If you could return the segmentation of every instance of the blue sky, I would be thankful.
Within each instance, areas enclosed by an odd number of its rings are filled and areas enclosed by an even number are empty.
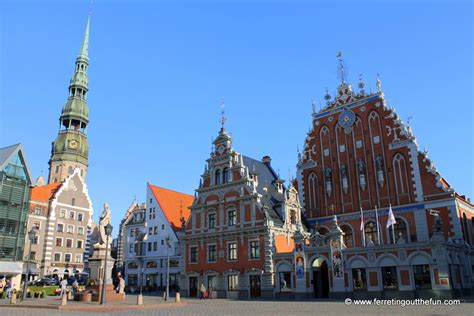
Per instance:
[[[380,73],[386,98],[405,121],[411,115],[411,125],[421,148],[426,147],[441,173],[459,192],[474,198],[473,149],[473,6],[471,1],[147,1],[113,1],[94,0],[91,24],[90,45],[89,91],[90,123],[89,127],[90,163],[87,180],[97,219],[105,201],[110,203],[116,235],[120,220],[135,195],[140,202],[145,200],[147,182],[192,194],[197,187],[211,148],[211,139],[219,132],[220,98],[225,97],[228,132],[232,133],[235,150],[255,158],[270,154],[274,166],[284,179],[295,172],[297,145],[301,148],[310,123],[311,99],[322,105],[326,86],[333,95],[338,83],[336,53],[343,50],[349,74],[349,82],[356,83],[360,73],[370,89],[375,90],[375,76]],[[0,3],[0,147],[22,142],[34,178],[42,174],[47,177],[51,146],[57,132],[59,115],[67,97],[67,88],[82,40],[89,4],[85,1],[6,1]]]

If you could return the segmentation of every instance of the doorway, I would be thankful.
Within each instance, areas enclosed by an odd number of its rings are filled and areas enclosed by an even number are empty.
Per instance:
[[[313,265],[313,282],[314,292],[315,298],[328,298],[329,294],[329,278],[328,267],[326,261],[322,261],[319,267],[314,267]]]
[[[196,277],[189,277],[189,296],[192,297],[197,297],[198,287],[198,278]]]
[[[261,295],[261,276],[259,275],[251,275],[249,276],[250,284],[250,298],[259,298]]]

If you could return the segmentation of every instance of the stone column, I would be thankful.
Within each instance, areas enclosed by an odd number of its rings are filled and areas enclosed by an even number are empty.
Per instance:
[[[344,274],[343,263],[343,232],[338,224],[336,215],[334,216],[332,226],[328,236],[331,253],[330,254],[330,266],[328,271],[331,275],[333,282],[332,287],[332,291],[330,291],[329,296],[332,298],[342,298],[346,297],[345,290]]]

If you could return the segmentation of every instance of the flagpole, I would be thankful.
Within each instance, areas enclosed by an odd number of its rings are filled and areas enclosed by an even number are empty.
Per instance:
[[[365,227],[363,213],[362,207],[360,206],[361,217],[361,221],[362,235],[363,243],[364,247],[366,247],[365,232]]]
[[[376,222],[377,224],[377,231],[378,245],[382,244],[381,243],[380,236],[380,232],[379,221],[378,214],[377,205],[375,205]]]
[[[393,244],[396,244],[395,237],[394,228],[394,224],[392,224],[392,230]]]

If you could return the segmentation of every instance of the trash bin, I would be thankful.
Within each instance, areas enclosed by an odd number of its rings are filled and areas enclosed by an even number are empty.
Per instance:
[[[176,292],[175,297],[175,302],[180,302],[180,292]]]

